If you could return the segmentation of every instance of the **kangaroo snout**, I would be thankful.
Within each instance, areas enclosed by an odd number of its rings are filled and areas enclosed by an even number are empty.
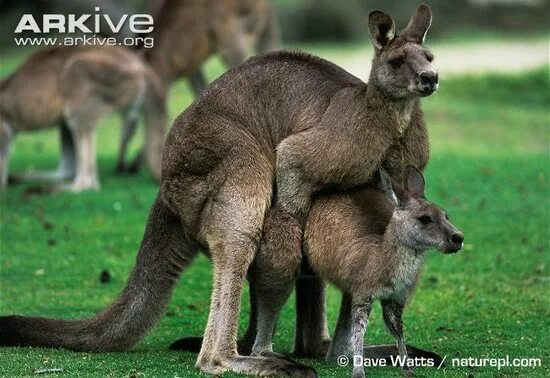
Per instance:
[[[463,247],[464,236],[461,232],[457,231],[453,231],[455,232],[452,232],[449,238],[449,243],[447,248],[445,252],[448,253],[456,253],[462,249]]]
[[[420,81],[420,83],[422,87],[422,91],[427,95],[431,94],[437,90],[438,86],[438,75],[436,72],[430,71],[424,71],[419,75]]]

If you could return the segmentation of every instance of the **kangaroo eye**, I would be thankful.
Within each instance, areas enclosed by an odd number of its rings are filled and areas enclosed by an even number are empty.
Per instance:
[[[428,53],[427,55],[426,53],[426,59],[429,61],[427,62],[432,62],[434,60],[434,56],[432,54]]]
[[[432,221],[431,217],[426,215],[425,215],[417,218],[419,222],[423,225],[427,225],[431,223]]]
[[[389,59],[389,64],[394,68],[399,68],[404,62],[404,58],[403,56],[399,56],[399,57],[394,58],[390,60]]]

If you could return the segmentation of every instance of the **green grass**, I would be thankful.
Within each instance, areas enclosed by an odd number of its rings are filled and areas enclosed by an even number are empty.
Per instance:
[[[427,194],[430,199],[446,208],[466,236],[465,250],[454,257],[430,252],[418,289],[405,315],[406,334],[410,343],[448,355],[446,376],[550,376],[548,335],[550,308],[548,293],[549,257],[548,72],[546,68],[518,76],[461,77],[443,81],[439,92],[423,102],[432,142],[432,156],[427,171]],[[99,132],[99,163],[102,188],[100,192],[29,197],[24,194],[26,185],[9,187],[1,196],[0,312],[67,318],[89,316],[107,306],[122,288],[130,270],[157,187],[146,171],[135,177],[113,175],[119,130],[119,120],[111,116],[103,122]],[[94,354],[42,349],[8,348],[0,350],[0,376],[31,376],[35,368],[59,367],[65,370],[57,376],[192,376],[200,374],[193,368],[195,355],[168,351],[169,342],[186,335],[200,335],[205,325],[209,303],[211,266],[207,259],[202,256],[182,277],[165,316],[157,327],[132,352]],[[58,156],[57,134],[53,131],[18,135],[11,163],[11,171],[55,168]],[[506,357],[542,357],[542,368],[462,368],[450,366],[449,359],[459,357]],[[294,324],[294,305],[291,299],[282,313],[275,339],[275,350],[290,353]],[[369,343],[392,342],[383,326],[379,306],[375,306],[367,335]],[[170,105],[172,119],[191,102],[191,92],[182,81],[172,90]],[[316,367],[322,377],[346,377],[351,371],[319,361],[301,360]],[[340,295],[332,288],[328,295],[330,327],[335,325]],[[2,63],[2,76],[21,61],[22,55],[7,56]],[[372,376],[400,376],[397,368],[371,369]],[[223,70],[215,59],[208,64],[209,76],[214,77]],[[112,273],[112,282],[101,284],[98,277],[104,268]],[[419,376],[438,376],[442,373],[428,368],[416,370]],[[241,324],[244,330],[248,305],[245,299]]]

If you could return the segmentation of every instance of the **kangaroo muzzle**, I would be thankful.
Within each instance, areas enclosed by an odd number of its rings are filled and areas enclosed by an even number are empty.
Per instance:
[[[436,91],[439,85],[438,82],[438,75],[436,72],[432,71],[424,71],[426,72],[422,72],[419,76],[421,89],[422,91],[425,95],[429,95]]]
[[[446,253],[456,253],[458,252],[463,248],[464,244],[464,237],[463,233],[457,230],[454,230],[449,233],[448,239],[446,243],[446,247],[444,251]]]

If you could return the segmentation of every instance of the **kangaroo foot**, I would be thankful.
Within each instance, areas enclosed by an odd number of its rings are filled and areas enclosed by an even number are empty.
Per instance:
[[[88,190],[93,190],[98,191],[100,187],[99,183],[90,181],[91,182],[76,182],[65,184],[59,184],[49,187],[49,192],[71,192],[76,193]]]
[[[275,352],[268,350],[264,350],[266,351],[256,352],[252,352],[252,356],[259,357],[263,357],[279,359],[287,361],[291,363],[297,363],[292,358],[283,354]]]
[[[331,342],[330,338],[329,340],[323,340],[319,342],[314,344],[310,343],[306,345],[297,346],[292,353],[293,356],[303,358],[324,358],[327,354]]]
[[[379,359],[385,359],[387,363],[391,363],[391,356],[395,357],[399,355],[396,345],[370,345],[364,347],[364,358]],[[442,357],[436,353],[418,348],[411,345],[406,345],[408,356],[412,358],[418,357],[422,357],[433,361],[434,366],[439,366],[442,361]],[[345,351],[336,349],[327,354],[326,359],[328,361],[333,362],[337,361],[338,355],[347,354]]]
[[[262,357],[240,356],[235,356],[212,360],[197,362],[197,367],[202,371],[207,373],[219,375],[226,371],[229,371],[241,374],[250,375],[254,375],[262,377],[278,377],[282,376],[306,378],[314,378],[318,377],[316,371],[312,368],[302,364],[281,359]]]

